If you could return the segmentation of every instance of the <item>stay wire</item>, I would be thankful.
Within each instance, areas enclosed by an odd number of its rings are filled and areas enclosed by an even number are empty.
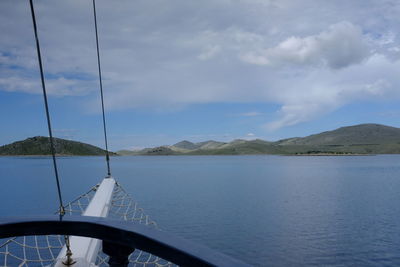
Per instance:
[[[104,136],[106,152],[107,173],[107,177],[111,177],[110,164],[110,160],[108,147],[108,143],[106,125],[105,111],[104,104],[103,89],[102,82],[102,78],[101,65],[99,49],[98,31],[97,26],[97,16],[96,9],[95,0],[93,0],[93,4],[94,24],[95,28],[96,44],[97,52],[98,70],[99,80],[101,99],[102,114],[103,124]]]
[[[47,121],[50,142],[50,146],[52,155],[53,164],[55,175],[58,194],[60,209],[60,214],[63,215],[65,214],[65,209],[63,203],[59,178],[56,158],[55,154],[55,150],[53,137],[52,133],[51,122],[48,104],[46,89],[44,75],[43,66],[41,56],[39,40],[35,15],[33,4],[32,0],[29,0],[33,24],[34,32],[36,43],[36,47],[40,72],[41,81],[43,93],[45,109]]]
[[[40,71],[41,82],[42,86],[45,107],[48,129],[50,140],[50,145],[52,156],[55,175],[57,187],[60,209],[59,211],[60,215],[60,221],[65,214],[65,208],[63,203],[60,184],[55,153],[54,142],[52,132],[50,115],[49,110],[46,90],[45,83],[43,67],[41,56],[39,40],[38,36],[37,27],[34,9],[32,0],[29,0],[33,24],[34,32],[36,43],[37,53]],[[72,259],[72,253],[70,248],[70,244],[69,235],[64,236],[66,247],[66,261],[62,262],[67,266],[69,266],[75,263]]]

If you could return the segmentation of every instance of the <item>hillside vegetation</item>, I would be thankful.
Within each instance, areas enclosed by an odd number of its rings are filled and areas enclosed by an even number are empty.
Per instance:
[[[400,129],[398,128],[376,124],[362,124],[353,126],[343,127],[332,131],[328,131],[304,137],[297,137],[271,142],[258,139],[249,141],[237,139],[229,143],[213,141],[212,140],[203,142],[195,143],[185,140],[170,146],[163,146],[155,148],[148,148],[138,151],[130,151],[128,150],[117,152],[123,155],[233,155],[256,154],[304,155],[335,155],[358,154],[400,154]]]
[[[48,137],[37,136],[35,137],[28,138],[22,141],[18,141],[4,146],[0,146],[0,155],[50,155],[51,153],[49,141]],[[102,149],[95,146],[79,142],[67,140],[59,138],[54,138],[54,142],[56,154],[61,155],[105,155],[105,150]],[[116,153],[110,153],[114,155]]]

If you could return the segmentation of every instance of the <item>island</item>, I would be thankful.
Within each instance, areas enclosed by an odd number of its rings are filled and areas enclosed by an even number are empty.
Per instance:
[[[316,156],[338,156],[361,155],[388,154],[400,154],[400,128],[376,124],[361,124],[352,126],[342,127],[335,130],[315,134],[305,137],[295,137],[272,142],[259,139],[253,140],[236,140],[229,142],[208,141],[195,143],[185,140],[172,145],[168,145],[134,151],[130,150],[123,150],[116,152],[121,155],[255,155],[260,154],[283,155]]]
[[[177,143],[173,145],[168,145],[142,149],[140,150],[121,150],[116,153],[110,152],[110,155],[134,156],[191,155],[256,155],[260,154],[281,155],[306,156],[344,156],[386,154],[400,154],[400,128],[376,124],[359,124],[361,125],[348,126],[304,137],[296,137],[274,141],[268,141],[259,139],[251,140],[243,140],[239,139],[228,142],[221,142],[212,140],[194,143],[186,140]],[[27,155],[50,155],[49,137],[37,136],[9,144],[0,146],[0,156]],[[94,156],[105,155],[105,150],[95,146],[85,143],[58,138],[54,138],[55,147],[57,155],[80,156]]]
[[[3,156],[42,155],[51,155],[50,142],[49,137],[38,136],[34,136],[36,137],[31,137],[24,140],[11,143],[0,147],[0,155]],[[98,147],[88,144],[80,142],[74,141],[58,138],[53,138],[54,141],[55,151],[57,155],[68,156],[98,156],[105,155],[106,151]],[[110,152],[110,155],[116,155],[116,153]]]

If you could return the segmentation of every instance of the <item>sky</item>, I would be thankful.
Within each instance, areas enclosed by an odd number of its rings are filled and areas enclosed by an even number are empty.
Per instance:
[[[229,141],[240,138],[274,140],[298,136],[304,136],[345,126],[364,123],[379,123],[400,128],[400,1],[384,0],[297,0],[206,0],[198,1],[176,0],[96,0],[107,124],[110,150],[133,149],[171,144],[184,140],[196,142],[208,140]],[[103,147],[102,125],[92,4],[91,0],[34,0],[52,120],[54,136],[86,142]],[[38,135],[48,136],[29,3],[25,0],[0,0],[0,145]]]

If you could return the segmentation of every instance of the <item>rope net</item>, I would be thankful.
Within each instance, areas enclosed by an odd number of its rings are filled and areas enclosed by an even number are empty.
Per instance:
[[[48,235],[46,236],[27,236],[15,237],[7,239],[0,239],[0,266],[48,266],[54,264],[57,257],[65,242],[63,235]],[[112,204],[109,213],[108,218],[134,222],[143,224],[154,229],[159,229],[156,223],[150,219],[138,205],[138,204],[117,182],[112,197]],[[177,266],[165,260],[143,251],[136,249],[129,257],[129,266],[158,266]],[[97,190],[100,185],[96,185],[90,190],[69,203],[65,205],[66,216],[71,215],[81,215],[86,209]],[[95,264],[98,266],[107,266],[108,256],[100,251]]]

